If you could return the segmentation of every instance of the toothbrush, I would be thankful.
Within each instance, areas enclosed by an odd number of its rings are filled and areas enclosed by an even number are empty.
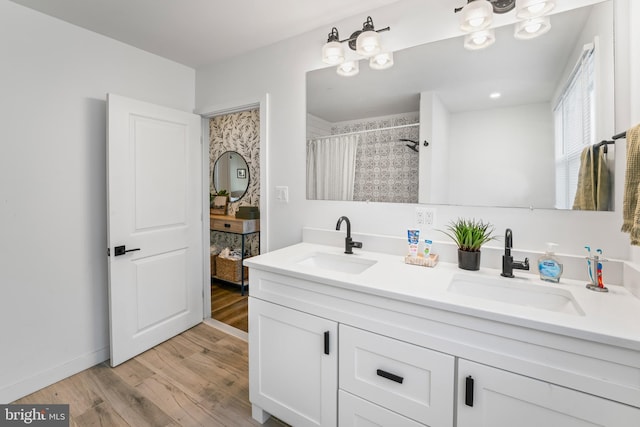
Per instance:
[[[585,246],[585,249],[587,249],[588,253],[587,261],[588,265],[588,272],[590,277],[591,283],[595,283],[592,271],[591,260],[591,250],[590,246]]]
[[[597,279],[598,285],[600,288],[604,288],[604,286],[602,276],[602,263],[599,259],[596,266],[597,270]],[[596,249],[596,251],[601,257],[603,253],[601,249]]]

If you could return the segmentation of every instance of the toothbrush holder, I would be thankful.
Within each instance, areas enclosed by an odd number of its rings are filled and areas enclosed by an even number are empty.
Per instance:
[[[602,263],[608,261],[607,259],[601,258],[597,255],[590,257],[585,257],[590,261],[590,274],[591,282],[586,285],[587,289],[598,292],[609,292],[608,288],[604,284],[602,280]]]

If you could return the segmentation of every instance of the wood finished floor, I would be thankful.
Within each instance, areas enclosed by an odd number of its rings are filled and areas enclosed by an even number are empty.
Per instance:
[[[213,280],[211,284],[211,302],[212,318],[248,333],[248,289],[245,290],[245,295],[241,297],[239,286],[220,282]]]
[[[251,418],[251,409],[248,397],[248,343],[205,324],[200,324],[114,368],[109,367],[107,362],[95,366],[25,397],[13,403],[20,404],[70,404],[70,425],[79,427],[96,426],[154,426],[227,426],[240,427],[261,425]],[[287,425],[272,417],[263,426],[282,427]]]

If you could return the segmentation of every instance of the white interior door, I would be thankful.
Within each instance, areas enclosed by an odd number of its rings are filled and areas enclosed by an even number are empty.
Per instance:
[[[200,133],[200,116],[110,94],[107,96],[108,112],[107,158],[108,212],[110,341],[111,365],[115,366],[200,322],[203,317],[202,195]]]

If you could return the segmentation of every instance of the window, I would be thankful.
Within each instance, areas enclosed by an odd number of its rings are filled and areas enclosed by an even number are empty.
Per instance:
[[[554,109],[555,141],[556,197],[556,209],[572,209],[577,186],[580,163],[580,155],[584,148],[595,143],[595,108],[595,78],[594,73],[595,53],[594,44],[584,46],[583,53],[571,75],[564,90],[561,94]]]

